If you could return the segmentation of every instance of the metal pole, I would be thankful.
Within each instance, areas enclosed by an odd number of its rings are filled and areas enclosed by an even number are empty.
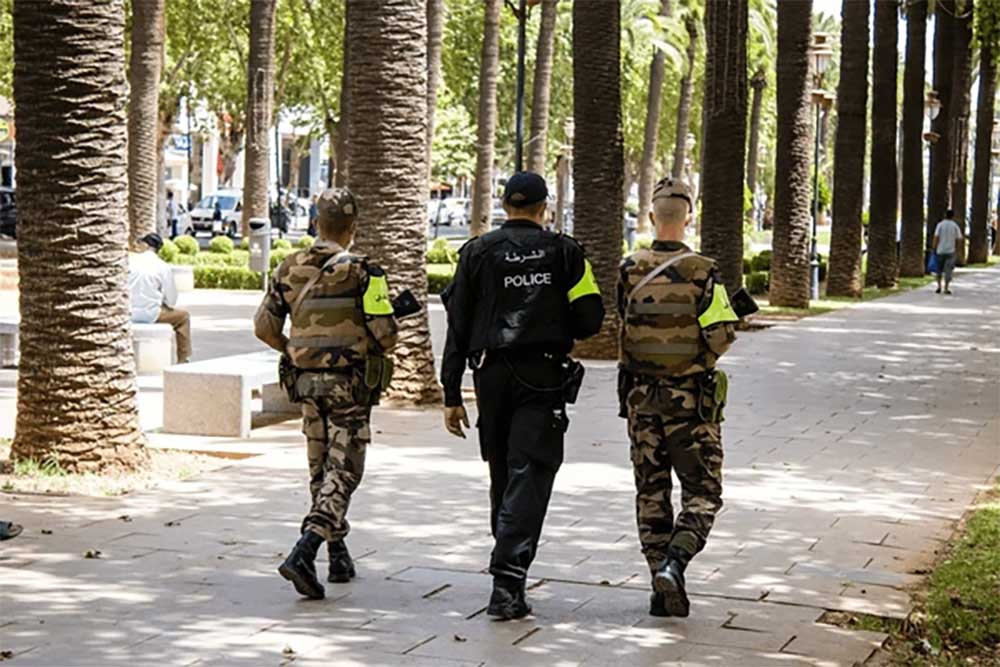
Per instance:
[[[526,26],[527,0],[519,0],[519,9],[518,16],[519,22],[517,68],[516,101],[516,136],[515,157],[516,171],[523,171],[523,126],[524,104],[525,72]]]
[[[192,157],[192,133],[191,110],[190,97],[191,93],[189,88],[188,94],[185,99],[186,114],[187,120],[187,191],[185,192],[183,202],[186,207],[190,205],[191,191]]]
[[[819,160],[820,140],[819,131],[821,104],[815,103],[816,110],[815,119],[814,177],[813,190],[813,209],[811,255],[811,300],[819,300],[819,261],[817,236],[819,203],[818,193],[819,177]]]

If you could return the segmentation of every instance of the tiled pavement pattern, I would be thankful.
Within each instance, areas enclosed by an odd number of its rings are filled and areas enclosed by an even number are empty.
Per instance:
[[[615,417],[612,365],[590,364],[532,579],[533,617],[515,623],[492,623],[482,613],[489,593],[486,471],[474,443],[445,436],[437,414],[380,409],[365,479],[352,510],[351,548],[358,560],[359,578],[350,585],[330,586],[325,602],[301,601],[273,571],[294,538],[306,501],[304,452],[295,422],[255,431],[250,444],[269,453],[239,461],[203,477],[120,499],[3,497],[3,517],[25,523],[26,535],[0,546],[0,650],[12,652],[11,665],[399,665],[404,666],[849,665],[866,660],[883,639],[880,634],[848,631],[816,622],[826,609],[857,610],[897,617],[908,612],[907,590],[1000,462],[1000,270],[961,275],[953,298],[939,297],[928,289],[741,337],[727,361],[733,392],[725,426],[725,507],[706,550],[688,570],[694,610],[690,620],[647,617],[647,580],[635,535],[631,478],[623,423]],[[83,558],[87,550],[100,550],[99,559]]]

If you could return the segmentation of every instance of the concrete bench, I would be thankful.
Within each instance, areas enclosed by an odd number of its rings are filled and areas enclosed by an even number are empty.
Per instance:
[[[300,407],[289,402],[278,384],[278,353],[265,351],[172,366],[164,371],[163,394],[163,430],[168,433],[196,435],[223,436],[246,438],[250,435],[252,411],[252,394],[255,389],[260,389],[264,413],[300,414]]]
[[[19,358],[19,316],[0,316],[0,367],[7,368],[12,368],[17,366]]]
[[[178,292],[189,292],[194,290],[194,275],[192,266],[182,265],[170,265],[174,280],[175,286]]]
[[[155,323],[132,323],[133,348],[136,362],[136,369],[138,374],[145,375],[157,374],[176,362],[176,343],[173,329],[169,324]]]

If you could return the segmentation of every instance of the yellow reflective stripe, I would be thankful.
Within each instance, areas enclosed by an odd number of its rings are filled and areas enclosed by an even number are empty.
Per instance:
[[[574,285],[568,293],[568,300],[571,303],[582,297],[590,295],[600,295],[600,291],[594,276],[591,263],[585,259],[585,270],[583,275],[579,281]]]
[[[700,325],[703,329],[719,323],[740,321],[738,317],[731,307],[726,289],[722,284],[716,283],[714,286],[712,302],[709,307],[698,319]]]
[[[389,296],[388,284],[385,275],[379,276],[370,276],[367,288],[363,296],[363,310],[366,315],[380,316],[383,315],[392,315],[394,311]]]

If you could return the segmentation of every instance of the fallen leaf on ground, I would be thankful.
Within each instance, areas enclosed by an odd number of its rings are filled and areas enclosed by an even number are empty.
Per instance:
[[[456,634],[454,636],[454,641],[459,642],[465,642],[467,641],[466,637]]]
[[[103,552],[96,550],[89,550],[84,553],[84,558],[89,559],[96,559],[101,558]]]
[[[122,515],[118,517],[120,521],[127,522],[132,522],[132,518],[128,515]]]
[[[46,535],[51,535],[53,531],[49,529],[41,529],[41,534]]]
[[[178,526],[180,525],[180,521],[169,521],[164,524],[167,527],[173,527]]]
[[[286,645],[281,652],[285,655],[294,655],[295,651],[290,646]]]

